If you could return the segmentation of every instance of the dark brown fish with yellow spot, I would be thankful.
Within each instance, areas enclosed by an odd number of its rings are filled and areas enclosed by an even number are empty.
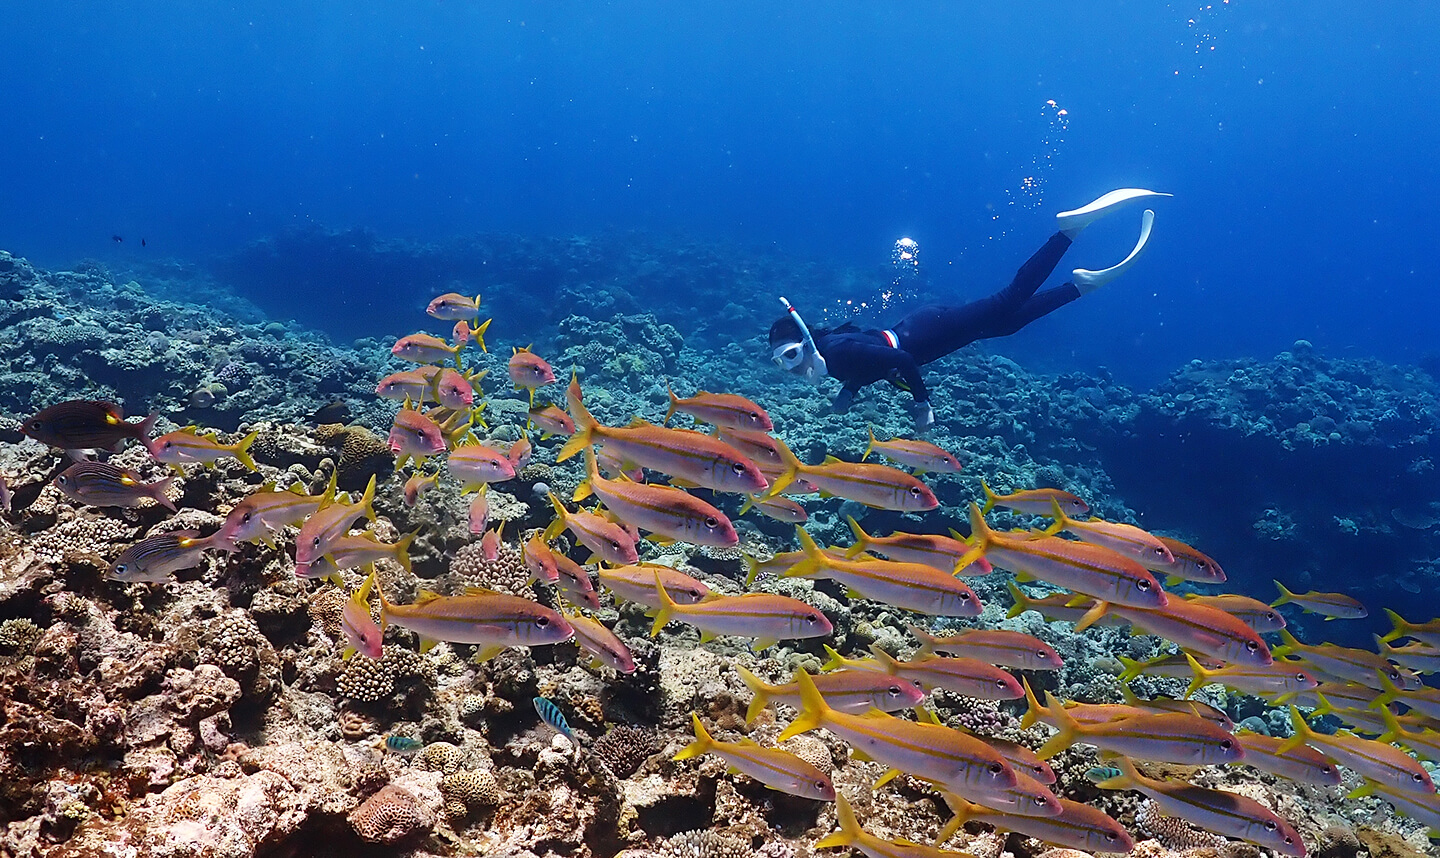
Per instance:
[[[174,479],[173,475],[149,484],[133,472],[106,462],[84,461],[71,466],[55,478],[54,484],[61,492],[74,501],[92,506],[131,508],[141,506],[146,499],[151,500],[173,511],[177,509],[166,493]]]
[[[40,411],[22,424],[21,431],[38,441],[60,449],[71,450],[116,450],[127,437],[145,444],[158,416],[153,414],[137,424],[126,422],[121,407],[116,403],[104,401],[74,400],[56,404]]]

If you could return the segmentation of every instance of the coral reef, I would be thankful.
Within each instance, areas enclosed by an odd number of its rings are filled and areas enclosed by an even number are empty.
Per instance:
[[[79,507],[47,484],[65,462],[7,425],[0,466],[17,499],[0,528],[0,853],[23,855],[245,856],[291,854],[546,855],[794,858],[835,827],[832,806],[771,792],[714,759],[675,763],[697,713],[719,738],[773,744],[792,710],[782,705],[745,724],[750,694],[735,666],[775,683],[823,664],[822,642],[858,657],[873,643],[902,657],[912,651],[909,613],[851,595],[833,582],[763,577],[750,589],[794,597],[819,610],[835,628],[827,640],[787,641],[757,654],[736,637],[700,644],[695,630],[672,625],[652,640],[645,611],[605,595],[597,617],[633,652],[634,674],[595,666],[573,644],[508,651],[480,664],[469,645],[443,644],[420,653],[415,634],[390,624],[380,659],[343,658],[346,605],[363,576],[346,571],[343,584],[295,580],[288,536],[207,557],[162,586],[103,580],[118,551],[149,534],[192,526],[212,533],[235,504],[267,482],[319,492],[335,472],[342,489],[357,492],[377,476],[376,535],[388,542],[415,531],[413,573],[381,560],[376,581],[390,601],[481,586],[560,606],[556,588],[531,581],[518,546],[549,521],[548,489],[568,498],[582,478],[577,461],[556,463],[560,439],[539,441],[519,478],[490,491],[492,521],[507,523],[494,555],[465,528],[468,497],[443,484],[406,508],[384,439],[395,405],[374,399],[374,380],[399,366],[378,340],[341,348],[295,326],[270,322],[234,298],[199,306],[97,269],[48,273],[0,253],[0,397],[8,414],[71,397],[115,398],[133,415],[160,410],[173,422],[258,432],[255,474],[232,462],[188,470],[177,483],[181,513]],[[983,475],[999,490],[1058,486],[1088,498],[1095,512],[1215,548],[1241,589],[1258,595],[1277,572],[1297,587],[1350,585],[1349,560],[1362,555],[1377,564],[1369,588],[1432,589],[1439,561],[1440,496],[1432,482],[1437,389],[1428,375],[1365,361],[1328,359],[1302,344],[1273,360],[1190,364],[1153,392],[1133,392],[1101,374],[1040,378],[974,347],[933,367],[936,444],[964,452],[966,474],[932,480],[942,508],[923,517],[871,509],[835,497],[805,501],[816,540],[848,544],[847,514],[871,530],[943,531],[961,522]],[[838,415],[815,388],[779,378],[742,343],[719,342],[720,330],[762,330],[767,313],[729,300],[737,286],[797,276],[775,259],[746,266],[713,248],[670,247],[666,264],[571,239],[469,247],[511,278],[494,303],[526,316],[505,336],[540,347],[583,378],[590,410],[606,424],[664,417],[666,382],[760,397],[802,459],[860,458],[871,425],[904,427],[904,396],[876,388]],[[1297,821],[1314,855],[1437,853],[1415,823],[1395,820],[1382,803],[1233,768],[1185,771],[1197,784],[1239,791]],[[986,610],[974,619],[935,622],[936,629],[1003,628],[1041,637],[1066,659],[1064,669],[1024,677],[1073,701],[1120,702],[1119,659],[1157,655],[1157,639],[1106,626],[1079,633],[1029,612],[1006,620],[1005,575],[970,579]],[[833,778],[874,833],[929,842],[947,815],[935,791],[913,777],[873,790],[881,770],[823,731],[781,745]],[[1099,793],[1084,775],[1098,760],[1087,747],[1054,758],[1059,792],[1102,808],[1144,838],[1136,854],[1253,855],[1253,849],[1187,827],[1130,794]],[[792,527],[739,512],[741,498],[705,493],[737,522],[740,546],[713,550],[641,542],[641,560],[674,566],[723,594],[745,593],[743,559],[792,549]],[[241,255],[285,274],[285,241],[323,247],[354,264],[384,256],[411,284],[467,275],[370,238],[355,252],[325,233],[282,238]],[[934,693],[929,702],[944,723],[1036,747],[1047,734],[1018,726],[1023,704]],[[947,846],[981,856],[1080,856],[972,823]],[[494,392],[476,440],[507,445],[518,437],[528,403]],[[1253,696],[1201,693],[1244,724],[1279,735],[1289,724]],[[568,717],[575,742],[543,725],[530,703],[537,695],[553,700]],[[308,414],[337,396],[350,402],[353,423],[309,426]],[[110,458],[153,479],[161,472],[134,446]],[[1144,677],[1136,691],[1179,693],[1184,681]],[[685,294],[659,311],[637,298],[653,289]],[[998,511],[996,527],[1030,525],[1031,517]],[[387,735],[415,741],[411,756],[386,748]],[[470,368],[500,369],[494,355],[468,357]],[[616,269],[635,272],[625,289],[612,286]],[[559,386],[542,390],[538,401],[561,401]]]

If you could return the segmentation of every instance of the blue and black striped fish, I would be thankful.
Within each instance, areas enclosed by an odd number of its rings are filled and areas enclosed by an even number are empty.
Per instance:
[[[535,709],[544,722],[572,741],[576,741],[565,717],[555,703],[544,697],[536,696],[533,700]]]
[[[424,747],[425,742],[411,737],[391,733],[384,736],[383,746],[391,752],[407,756],[416,753]]]

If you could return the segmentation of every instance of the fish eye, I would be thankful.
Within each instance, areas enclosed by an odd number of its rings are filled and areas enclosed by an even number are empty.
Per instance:
[[[1295,677],[1299,683],[1303,683],[1302,684],[1306,682],[1308,678],[1306,674],[1302,673],[1297,673]]]
[[[1277,830],[1277,824],[1272,820],[1267,820],[1264,822],[1264,826],[1267,831],[1273,831]]]
[[[1044,798],[1040,796],[1032,796],[1031,799],[1033,804],[1038,807],[1047,805]]]
[[[1151,588],[1151,583],[1147,580],[1142,579],[1137,582],[1137,589],[1144,591],[1149,591]]]
[[[117,564],[114,568],[115,573],[118,575],[123,575],[127,573],[128,568],[128,564],[122,564]]]
[[[718,527],[719,523],[717,519],[712,516],[708,516],[704,521],[705,526],[709,528],[714,528]]]
[[[1005,766],[1001,763],[994,763],[989,766],[989,771],[993,774],[1001,774],[1004,770]]]
[[[242,523],[247,523],[251,521],[253,514],[248,512],[243,515],[241,519]]]
[[[62,484],[67,484],[69,481],[68,477],[63,474],[57,477],[57,483]]]
[[[542,616],[536,618],[534,622],[537,627],[544,628],[549,625],[549,618]]]
[[[1424,774],[1416,773],[1411,776],[1412,781],[1416,783],[1424,783],[1425,779]]]
[[[36,419],[31,421],[30,428],[37,431],[42,429],[44,425],[41,420]]]
[[[817,624],[819,620],[819,616],[815,614],[810,614],[805,617],[807,623],[813,625]]]
[[[318,535],[312,540],[312,546],[317,549],[321,543],[321,539]]]
[[[1245,647],[1247,651],[1252,653],[1257,652],[1259,648],[1259,644],[1255,641],[1245,641]]]
[[[901,694],[901,688],[897,685],[891,685],[887,690],[889,694],[893,696],[897,696]]]
[[[744,464],[740,462],[734,462],[731,466],[731,471],[738,475],[743,475],[746,471]]]
[[[1037,650],[1033,652],[1037,659],[1042,660],[1040,661],[1048,660],[1048,652],[1041,650]]]
[[[1221,748],[1225,750],[1231,750],[1234,746],[1234,742],[1229,739],[1224,739],[1219,743]]]
[[[1104,839],[1108,842],[1114,842],[1118,839],[1117,835],[1112,832],[1104,832]]]
[[[165,449],[171,449],[174,445],[174,441],[166,441],[164,445],[163,445]]]
[[[1002,678],[1003,679],[995,679],[995,686],[1000,689],[1004,689],[1008,686],[1006,680]]]
[[[908,492],[914,497],[920,497],[922,493],[919,487],[911,486]]]

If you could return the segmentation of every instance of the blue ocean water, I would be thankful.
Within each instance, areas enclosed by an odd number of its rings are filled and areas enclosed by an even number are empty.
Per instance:
[[[1116,186],[1149,186],[1176,194],[1159,205],[1155,242],[1136,274],[996,347],[1040,369],[1108,367],[1122,379],[1151,383],[1190,357],[1268,356],[1305,337],[1327,352],[1413,362],[1431,348],[1437,300],[1430,268],[1440,179],[1431,151],[1440,123],[1433,105],[1440,67],[1430,34],[1440,29],[1440,10],[1426,3],[1373,10],[1342,2],[1280,3],[775,4],[262,2],[233,5],[83,3],[10,5],[0,12],[7,36],[0,72],[10,99],[0,139],[7,189],[0,197],[0,245],[54,267],[82,258],[209,260],[295,228],[368,229],[378,238],[426,241],[474,232],[580,236],[640,229],[651,236],[765,247],[797,262],[879,269],[902,234],[920,241],[926,290],[945,300],[966,300],[999,286],[1052,229],[1051,215]],[[351,337],[390,317],[376,306],[423,304],[420,287],[337,283],[310,322]],[[1062,266],[1104,267],[1125,254],[1136,228],[1131,215],[1088,232]],[[875,299],[826,287],[803,297],[825,304]],[[774,302],[772,294],[736,294],[739,303]]]

